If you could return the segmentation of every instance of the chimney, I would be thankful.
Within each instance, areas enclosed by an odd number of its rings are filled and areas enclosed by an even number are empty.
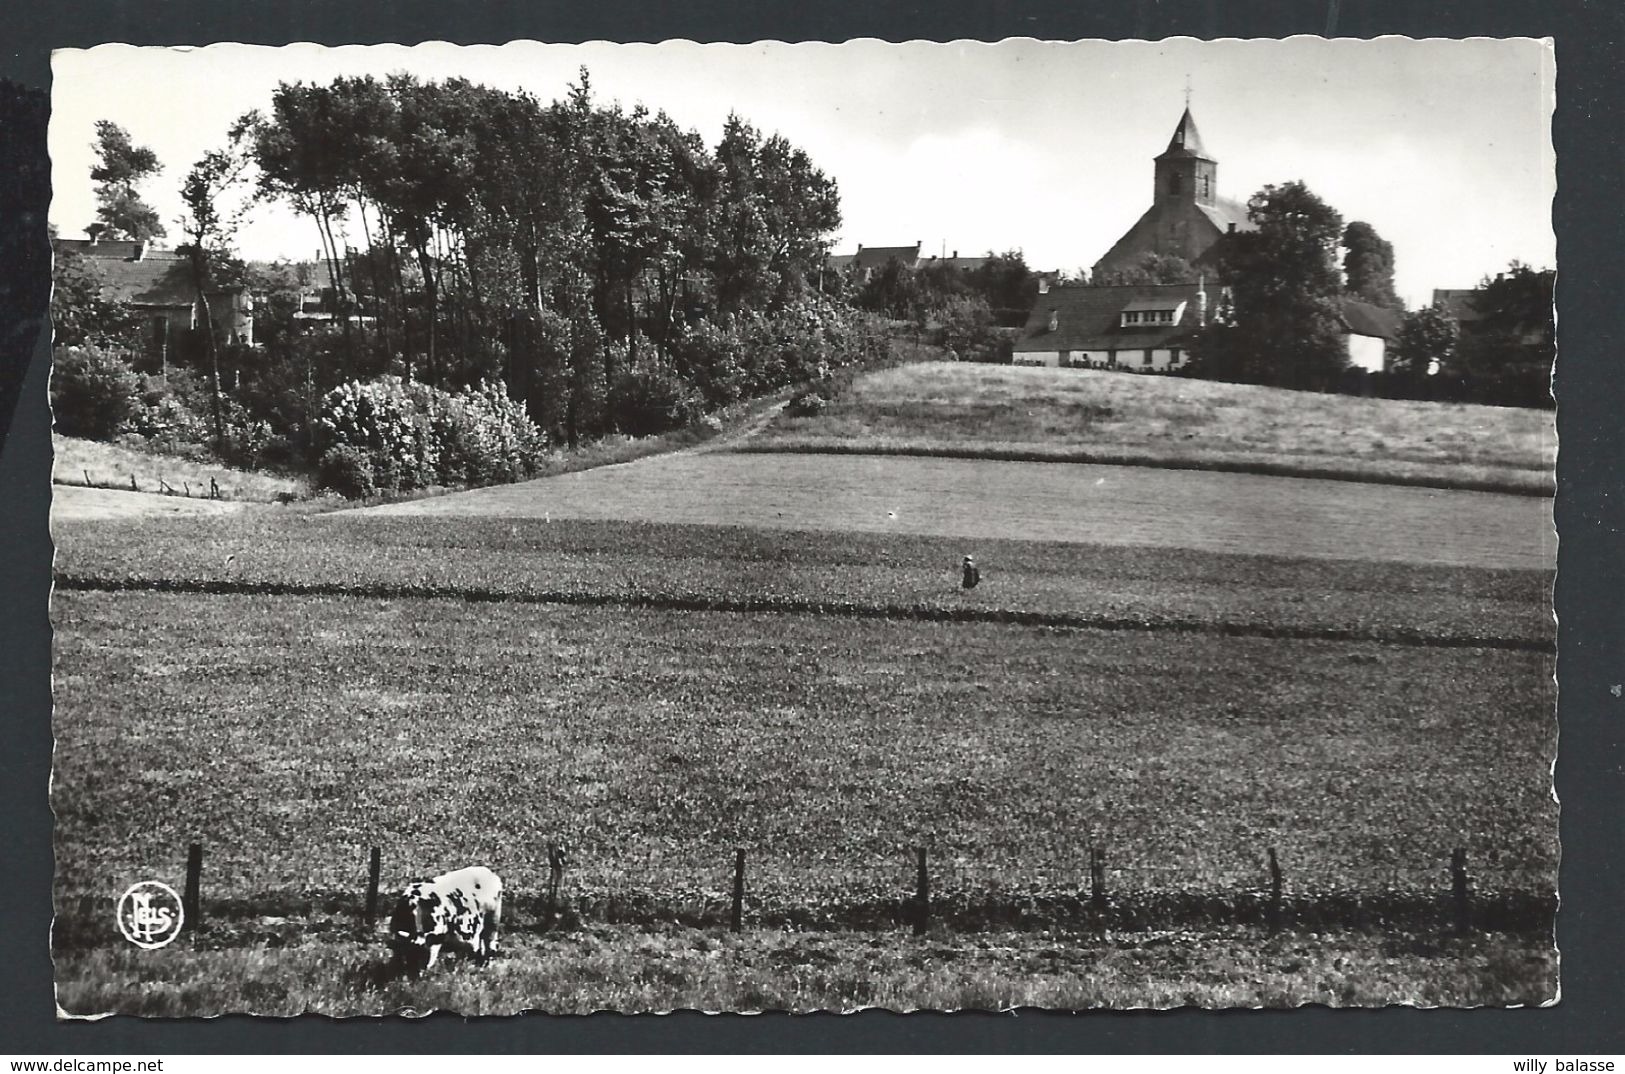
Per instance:
[[[1048,332],[1054,332],[1058,331],[1058,309],[1051,309],[1049,313]]]
[[[1237,226],[1235,222],[1228,222],[1228,234],[1235,234]]]
[[[957,260],[959,256],[958,250],[956,248],[952,253],[952,257]]]

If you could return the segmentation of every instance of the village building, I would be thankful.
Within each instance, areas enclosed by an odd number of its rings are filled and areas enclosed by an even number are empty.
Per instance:
[[[855,254],[829,256],[827,261],[828,267],[839,271],[854,270],[861,282],[866,282],[893,261],[897,262],[902,269],[912,271],[917,268],[920,260],[921,243],[917,242],[911,246],[881,247],[866,247],[859,243]]]
[[[1164,371],[1182,366],[1187,361],[1190,336],[1209,321],[1219,295],[1209,293],[1205,284],[1094,286],[1082,284],[1052,285],[1041,279],[1037,299],[1012,350],[1013,364],[1141,371]]]
[[[73,253],[82,256],[99,272],[107,297],[125,303],[150,326],[156,352],[166,356],[177,332],[195,329],[203,317],[188,258],[175,250],[157,248],[144,241],[57,238],[52,240],[55,254]],[[247,290],[240,286],[226,286],[208,290],[209,316],[220,338],[233,343],[253,344],[253,302]]]
[[[1341,298],[1340,303],[1340,322],[1343,329],[1349,367],[1369,373],[1388,373],[1394,344],[1398,341],[1402,318],[1401,312],[1350,298]]]
[[[859,280],[865,283],[894,260],[903,269],[911,272],[937,267],[944,267],[966,272],[977,271],[993,259],[988,255],[962,257],[957,249],[945,255],[921,255],[922,242],[917,242],[911,246],[881,247],[866,247],[859,243],[855,254],[829,255],[826,264],[828,268],[837,271],[855,270]]]
[[[1197,269],[1213,264],[1222,236],[1233,232],[1255,230],[1256,226],[1248,218],[1246,205],[1221,196],[1218,191],[1218,164],[1203,145],[1188,105],[1165,151],[1154,159],[1152,205],[1092,268],[1094,274],[1131,270],[1140,266],[1151,255],[1179,257]]]

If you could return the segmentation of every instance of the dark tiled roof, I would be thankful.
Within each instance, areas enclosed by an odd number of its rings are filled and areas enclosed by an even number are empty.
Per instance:
[[[53,247],[60,252],[72,252],[100,258],[133,260],[139,247],[149,247],[153,244],[124,240],[104,240],[93,242],[88,239],[57,238],[53,240]]]
[[[940,257],[933,255],[919,261],[916,267],[923,268],[930,266],[937,265],[950,267],[960,271],[974,271],[983,267],[992,259],[986,256],[974,257],[964,257],[956,256]]]
[[[911,246],[889,247],[860,247],[853,259],[860,269],[881,269],[891,260],[896,260],[905,267],[914,268],[919,257],[920,243]]]
[[[856,255],[852,254],[846,254],[844,255],[829,255],[826,260],[827,266],[832,269],[843,270],[854,263]]]
[[[60,251],[73,251],[85,256],[101,274],[104,286],[111,297],[140,307],[159,308],[185,308],[194,305],[196,295],[187,258],[174,250],[146,248],[138,261],[134,256],[139,243],[105,241],[92,244],[85,240],[57,239],[55,248]],[[209,294],[222,294],[237,290],[233,288],[213,288]]]
[[[1108,286],[1064,285],[1051,287],[1047,293],[1038,294],[1015,346],[1015,351],[1106,350],[1157,348],[1173,345],[1197,328],[1199,284],[1176,285]],[[1173,309],[1183,302],[1187,306],[1179,324],[1135,327],[1121,327],[1121,313],[1128,308]],[[1217,289],[1208,292],[1209,310],[1218,301]],[[1052,311],[1058,324],[1055,331],[1048,330]]]
[[[1396,311],[1356,300],[1345,298],[1340,300],[1342,322],[1351,334],[1394,340],[1398,338],[1401,318],[1401,314]]]

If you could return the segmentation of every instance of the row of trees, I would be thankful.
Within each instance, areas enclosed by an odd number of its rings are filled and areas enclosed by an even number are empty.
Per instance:
[[[178,340],[175,355],[205,383],[217,448],[229,444],[245,421],[310,452],[318,448],[320,400],[342,384],[393,375],[449,393],[503,381],[554,443],[614,432],[648,433],[690,420],[703,409],[827,374],[831,367],[880,356],[889,346],[879,319],[865,316],[844,281],[825,272],[828,236],[840,222],[838,190],[801,149],[732,115],[713,149],[662,114],[594,102],[585,69],[563,99],[551,102],[462,80],[427,82],[405,75],[278,86],[266,111],[246,114],[182,181],[181,250],[207,324],[210,294],[241,284],[256,292],[256,348],[227,347],[209,331]],[[155,156],[112,123],[97,127],[98,235],[149,241],[165,232],[139,191],[160,169]],[[138,350],[140,327],[105,292],[91,262],[69,256],[58,261],[57,312],[61,342]],[[281,201],[313,223],[325,263],[314,282],[294,266],[249,266],[236,255],[235,236],[244,212],[264,201]],[[328,327],[305,330],[301,295],[314,288],[323,294]]]

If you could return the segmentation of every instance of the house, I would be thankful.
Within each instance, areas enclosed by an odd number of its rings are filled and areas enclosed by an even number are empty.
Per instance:
[[[1095,274],[1132,270],[1152,255],[1179,257],[1196,268],[1212,265],[1224,234],[1253,230],[1257,227],[1248,219],[1246,205],[1218,195],[1217,162],[1204,147],[1188,104],[1165,151],[1154,159],[1153,204],[1092,268]]]
[[[72,253],[82,256],[97,269],[108,297],[123,302],[152,326],[154,340],[160,352],[167,350],[171,333],[196,328],[202,315],[188,257],[174,250],[160,249],[142,241],[55,238],[52,247],[57,254]],[[246,289],[236,285],[210,289],[207,293],[211,320],[219,336],[230,342],[253,344],[253,302]]]
[[[1432,295],[1432,305],[1441,309],[1458,323],[1464,333],[1478,330],[1480,322],[1484,319],[1484,314],[1477,308],[1476,299],[1480,292],[1478,288],[1469,289],[1434,289]]]
[[[943,256],[931,255],[916,261],[916,269],[947,268],[962,272],[974,272],[986,266],[993,258],[987,255],[976,257],[961,257],[958,250],[954,250],[950,255]]]
[[[846,255],[830,255],[827,260],[828,267],[840,271],[854,269],[860,281],[866,282],[894,260],[905,270],[912,271],[919,266],[921,242],[917,242],[911,246],[885,247],[865,247],[859,243],[856,254]]]
[[[1370,373],[1381,373],[1387,371],[1393,345],[1398,339],[1403,315],[1398,311],[1343,297],[1340,301],[1339,318],[1344,332],[1349,366]]]
[[[1219,295],[1209,295],[1205,283],[1164,285],[1091,286],[1082,284],[1053,285],[1041,279],[1035,302],[1013,348],[1012,361],[1018,365],[1159,371],[1181,368],[1188,359],[1190,336],[1211,319],[1210,302],[1218,303]]]

